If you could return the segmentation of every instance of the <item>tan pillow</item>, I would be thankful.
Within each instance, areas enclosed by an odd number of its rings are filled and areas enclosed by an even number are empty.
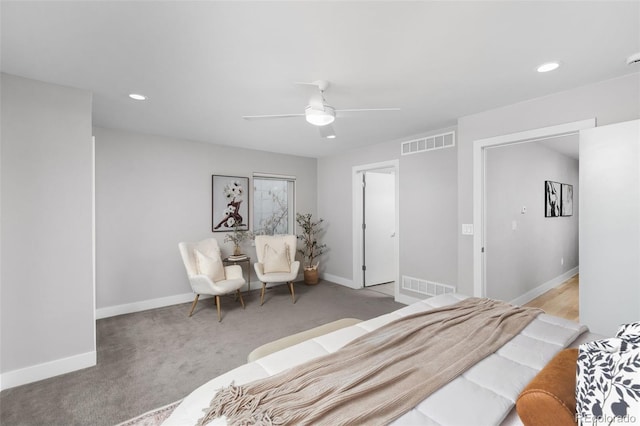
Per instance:
[[[576,373],[578,350],[574,348],[561,351],[543,368],[525,388],[518,397],[516,404],[517,413],[525,426],[544,426],[577,425],[576,416],[576,400],[575,396],[576,384]]]
[[[279,243],[265,244],[263,258],[263,267],[264,273],[272,273],[283,272],[287,273],[291,271],[290,266],[290,262],[288,246],[285,242]]]
[[[206,275],[214,282],[225,280],[225,273],[224,266],[220,257],[221,256],[210,257],[202,253],[198,250],[194,248],[194,255],[196,262],[196,268],[199,274]]]

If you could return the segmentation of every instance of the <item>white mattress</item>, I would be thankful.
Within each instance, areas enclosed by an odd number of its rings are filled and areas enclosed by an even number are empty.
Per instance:
[[[513,408],[519,393],[541,368],[545,366],[555,354],[572,343],[577,337],[587,330],[584,325],[542,313],[518,335],[500,349],[436,392],[394,422],[393,425],[483,425],[518,424],[519,420]],[[231,383],[242,384],[279,373],[284,370],[312,359],[334,352],[352,340],[387,323],[410,314],[458,302],[468,296],[456,294],[447,294],[420,301],[393,312],[295,345],[239,367],[213,379],[197,389],[185,398],[163,425],[196,425],[218,389]],[[210,423],[216,425],[226,424],[223,418]]]

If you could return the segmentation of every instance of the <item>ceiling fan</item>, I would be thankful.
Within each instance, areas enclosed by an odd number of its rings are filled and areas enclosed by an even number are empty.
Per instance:
[[[399,111],[401,108],[379,108],[357,109],[336,109],[327,103],[324,97],[324,92],[329,86],[329,82],[324,80],[318,80],[310,83],[294,83],[296,84],[316,86],[319,93],[313,95],[310,100],[303,113],[291,114],[263,115],[243,116],[242,118],[248,120],[299,117],[305,117],[307,122],[318,127],[322,137],[329,138],[335,138],[336,136],[331,124],[335,121],[337,113],[350,112],[394,111]]]

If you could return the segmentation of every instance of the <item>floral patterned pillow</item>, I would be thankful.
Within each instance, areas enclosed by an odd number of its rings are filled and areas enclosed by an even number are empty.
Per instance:
[[[638,323],[625,324],[620,327],[616,335],[616,337],[623,339],[630,343],[636,343],[640,344],[640,322],[636,322]]]
[[[622,325],[615,338],[590,342],[580,345],[577,366],[576,411],[577,420],[580,425],[603,424],[635,424],[640,421],[640,323]]]

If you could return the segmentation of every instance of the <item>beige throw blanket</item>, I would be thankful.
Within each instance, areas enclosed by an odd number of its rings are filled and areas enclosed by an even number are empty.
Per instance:
[[[337,351],[273,376],[240,386],[231,385],[222,389],[215,395],[207,412],[198,424],[205,424],[217,417],[226,416],[229,425],[267,425],[302,424],[325,425],[370,424],[381,425],[393,421],[482,359],[496,351],[518,333],[542,311],[537,309],[511,306],[503,302],[486,299],[470,298],[453,305],[411,315],[395,321],[356,339]]]

